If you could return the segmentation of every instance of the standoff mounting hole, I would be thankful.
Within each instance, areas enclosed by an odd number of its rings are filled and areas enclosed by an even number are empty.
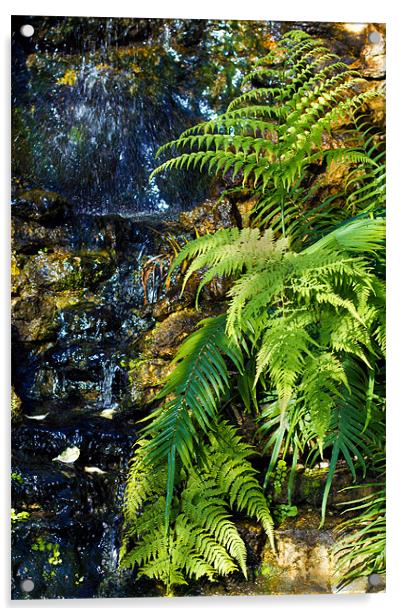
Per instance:
[[[368,576],[368,580],[371,586],[376,586],[380,585],[382,581],[380,575],[376,574],[377,573],[373,573]]]
[[[379,32],[373,31],[369,33],[368,38],[370,42],[376,44],[380,42],[381,40],[381,36]]]
[[[32,25],[28,24],[25,24],[21,26],[20,31],[21,35],[28,38],[29,37],[31,37],[34,33],[34,29]]]
[[[30,579],[26,579],[21,582],[21,589],[25,592],[31,592],[34,588],[34,582]]]

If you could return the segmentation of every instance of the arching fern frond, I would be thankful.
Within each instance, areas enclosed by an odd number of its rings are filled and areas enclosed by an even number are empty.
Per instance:
[[[294,204],[298,197],[298,185],[302,177],[305,181],[313,164],[328,164],[336,160],[354,166],[370,166],[370,157],[364,142],[364,127],[353,128],[358,112],[367,101],[379,95],[379,91],[366,87],[366,82],[357,71],[351,69],[318,40],[301,31],[294,31],[293,36],[286,35],[279,40],[275,48],[259,61],[254,68],[244,79],[244,86],[253,85],[232,102],[224,114],[187,130],[178,138],[161,147],[157,155],[173,152],[173,156],[154,169],[152,176],[173,169],[192,168],[241,181],[243,187],[252,189],[257,201],[254,211],[260,225],[272,226],[272,219],[279,215],[281,222],[280,232],[285,233],[294,218]],[[359,211],[367,209],[367,190],[364,197],[357,194],[349,199]],[[332,130],[344,132],[343,146],[330,147]],[[299,233],[295,228],[291,240],[305,241],[305,234]],[[352,174],[347,185],[351,187],[354,181]]]
[[[260,485],[256,477],[257,473],[247,458],[255,452],[252,447],[242,442],[235,429],[226,422],[220,422],[215,432],[211,433],[210,439],[211,443],[210,453],[205,465],[206,472],[210,475],[220,488],[221,492],[227,496],[230,506],[260,521],[270,541],[271,547],[275,551],[272,517],[267,502]]]
[[[174,514],[171,518],[167,533],[165,526],[165,482],[168,471],[167,464],[156,466],[149,461],[146,440],[139,443],[131,465],[125,495],[125,523],[120,559],[120,568],[136,568],[138,574],[161,580],[166,586],[169,595],[173,586],[187,583],[186,578],[198,579],[204,576],[211,580],[216,579],[216,575],[226,575],[240,569],[247,578],[246,547],[232,518],[233,509],[259,519],[274,548],[273,525],[267,502],[256,476],[256,472],[247,458],[253,453],[253,449],[241,440],[234,428],[225,422],[219,422],[213,425],[209,440],[204,440],[200,460],[197,467],[182,468],[175,478],[175,491],[180,497],[175,497],[173,503]]]
[[[145,437],[152,437],[144,447],[147,460],[151,465],[166,462],[168,466],[166,495],[166,526],[169,524],[177,454],[185,466],[190,466],[195,453],[195,444],[198,430],[206,432],[216,418],[220,399],[229,386],[229,374],[223,355],[230,359],[239,371],[242,371],[242,355],[240,349],[228,339],[225,332],[226,316],[221,316],[200,321],[200,328],[186,339],[180,348],[173,361],[174,368],[158,396],[159,399],[166,398],[165,403],[146,418],[149,423],[143,432]]]

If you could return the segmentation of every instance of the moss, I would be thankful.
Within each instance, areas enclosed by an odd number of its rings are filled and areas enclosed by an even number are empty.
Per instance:
[[[19,284],[19,279],[21,272],[21,270],[18,264],[18,261],[16,256],[15,253],[12,253],[11,258],[11,291],[13,295],[17,292]]]
[[[185,308],[169,315],[165,320],[157,323],[155,327],[144,336],[140,344],[141,353],[144,358],[150,357],[157,358],[169,359],[173,358],[178,348],[183,341],[196,327],[198,323],[204,315],[192,308]]]
[[[300,479],[300,493],[301,499],[315,505],[321,503],[324,488],[328,469],[306,469],[305,470]]]
[[[49,251],[42,249],[35,255],[31,256],[27,259],[21,275],[26,290],[30,290],[30,294],[34,294],[46,289],[50,288],[54,291],[75,291],[79,289],[92,288],[100,281],[108,277],[111,273],[114,266],[111,255],[103,251],[95,251],[82,254],[74,254],[59,250]]]
[[[13,310],[13,322],[20,338],[27,342],[32,341],[38,341],[52,339],[55,332],[60,325],[58,316],[60,311],[64,309],[80,303],[83,299],[83,290],[74,291],[48,292],[40,293],[28,287],[23,289],[23,294],[12,300]]]
[[[21,400],[17,394],[16,393],[13,387],[12,386],[11,393],[11,418],[13,422],[18,421],[21,417],[21,408],[22,404]]]
[[[76,84],[77,78],[77,72],[73,69],[67,69],[62,77],[61,77],[56,81],[57,85],[62,85],[73,86]]]
[[[185,231],[194,232],[199,235],[204,235],[208,233],[213,233],[220,229],[236,226],[236,220],[232,205],[227,199],[215,201],[211,200],[207,200],[199,206],[195,207],[191,211],[182,213],[179,218],[180,224]]]
[[[135,360],[130,360],[130,366],[129,377],[131,388],[131,396],[133,403],[140,406],[144,406],[150,403],[161,388],[166,377],[168,376],[172,369],[170,362],[155,358],[149,359],[139,358]]]

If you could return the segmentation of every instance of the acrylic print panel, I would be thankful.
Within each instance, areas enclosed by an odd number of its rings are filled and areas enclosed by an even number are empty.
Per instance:
[[[385,588],[384,267],[385,175],[385,26],[381,24],[15,16],[12,21],[12,329],[13,344],[12,405],[12,595],[14,599],[378,592]]]

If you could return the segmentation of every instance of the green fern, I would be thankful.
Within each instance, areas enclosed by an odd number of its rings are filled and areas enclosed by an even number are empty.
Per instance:
[[[365,88],[366,81],[356,71],[352,70],[318,40],[301,31],[293,31],[283,36],[276,48],[259,61],[255,67],[244,79],[244,86],[252,87],[230,104],[226,113],[185,131],[179,138],[161,147],[157,155],[173,152],[173,156],[154,170],[151,177],[166,171],[195,168],[237,181],[241,177],[242,186],[256,196],[255,216],[259,226],[269,226],[276,232],[288,233],[291,242],[302,241],[305,236],[303,225],[294,225],[295,213],[300,217],[306,216],[310,233],[316,228],[322,216],[329,222],[328,206],[324,204],[311,216],[309,203],[301,193],[306,190],[299,184],[310,176],[312,164],[328,165],[335,161],[357,166],[358,170],[352,171],[346,184],[354,194],[346,204],[363,211],[370,193],[368,187],[360,197],[353,188],[364,166],[365,173],[373,173],[373,156],[367,145],[365,127],[356,125],[357,113],[368,100],[379,95],[379,91]],[[340,149],[329,146],[332,131],[342,131],[343,144]],[[376,182],[381,176],[380,171],[373,180],[373,191],[378,189]],[[337,211],[338,223],[344,218]]]
[[[150,464],[147,449],[147,439],[138,443],[130,468],[124,502],[125,525],[120,553],[120,568],[137,568],[139,574],[162,581],[166,585],[167,593],[171,594],[174,586],[186,584],[186,579],[198,579],[205,577],[212,581],[219,575],[226,575],[239,570],[247,577],[246,548],[232,519],[231,510],[235,509],[259,519],[273,546],[273,525],[267,503],[252,466],[247,459],[253,452],[252,448],[244,443],[229,424],[222,422],[213,424],[210,442],[204,441],[202,460],[197,467],[181,467],[175,476],[175,496],[173,500],[173,515],[166,533],[165,518],[165,486],[168,473],[167,464]]]
[[[187,243],[173,262],[170,273],[179,267],[184,274],[183,288],[197,271],[200,277],[196,306],[205,285],[218,276],[231,280],[227,314],[201,322],[199,330],[186,339],[173,363],[173,370],[158,398],[164,402],[146,418],[147,425],[130,466],[125,499],[125,527],[121,552],[121,567],[136,567],[140,574],[165,582],[168,593],[191,578],[210,578],[240,569],[246,576],[245,547],[231,518],[232,510],[258,518],[273,545],[272,518],[256,472],[247,458],[254,452],[220,416],[229,396],[242,401],[248,413],[255,413],[264,454],[269,454],[264,488],[268,483],[279,457],[291,456],[291,476],[301,455],[306,464],[314,465],[320,456],[330,460],[322,504],[322,524],[338,460],[343,459],[356,481],[359,472],[364,476],[374,442],[380,448],[384,441],[382,376],[385,341],[384,239],[385,171],[381,133],[365,124],[364,105],[380,91],[367,89],[366,82],[320,42],[300,31],[286,34],[244,79],[245,92],[230,104],[225,114],[186,130],[179,138],[160,148],[159,155],[170,156],[151,175],[177,169],[196,168],[235,183],[232,192],[239,190],[256,198],[250,229],[225,229]],[[331,165],[345,165],[345,185],[339,192],[322,197],[316,175]],[[342,147],[332,146],[332,134],[342,137]]]
[[[285,237],[276,241],[270,229],[262,233],[257,229],[233,229],[216,232],[213,236],[204,236],[189,243],[173,264],[173,268],[179,266],[187,258],[191,263],[182,287],[196,270],[203,271],[199,291],[216,276],[230,276],[234,281],[228,293],[230,299],[226,323],[227,336],[237,345],[248,338],[255,358],[254,388],[268,379],[277,396],[279,425],[270,440],[273,450],[266,481],[277,459],[291,421],[287,416],[289,406],[300,424],[303,416],[304,431],[292,445],[302,452],[308,443],[312,457],[317,452],[323,456],[324,449],[333,451],[322,506],[323,521],[329,492],[339,455],[343,456],[355,477],[355,465],[364,467],[365,440],[360,437],[367,420],[360,400],[353,406],[356,391],[355,382],[364,383],[364,372],[356,379],[356,370],[351,367],[356,361],[363,362],[370,371],[377,358],[382,356],[382,336],[378,333],[384,329],[384,287],[372,270],[370,259],[384,248],[384,222],[380,219],[362,219],[353,221],[336,229],[299,253],[289,251]]]
[[[167,461],[166,522],[167,528],[169,524],[177,454],[185,466],[190,467],[194,458],[198,438],[197,428],[206,433],[217,416],[219,400],[229,387],[229,375],[227,366],[222,356],[226,355],[241,372],[244,361],[239,348],[232,343],[225,334],[226,315],[217,317],[206,319],[200,322],[200,328],[186,339],[173,360],[174,369],[158,396],[166,399],[163,405],[145,419],[150,422],[144,430],[144,436],[152,437],[145,446],[147,463],[154,464]]]

